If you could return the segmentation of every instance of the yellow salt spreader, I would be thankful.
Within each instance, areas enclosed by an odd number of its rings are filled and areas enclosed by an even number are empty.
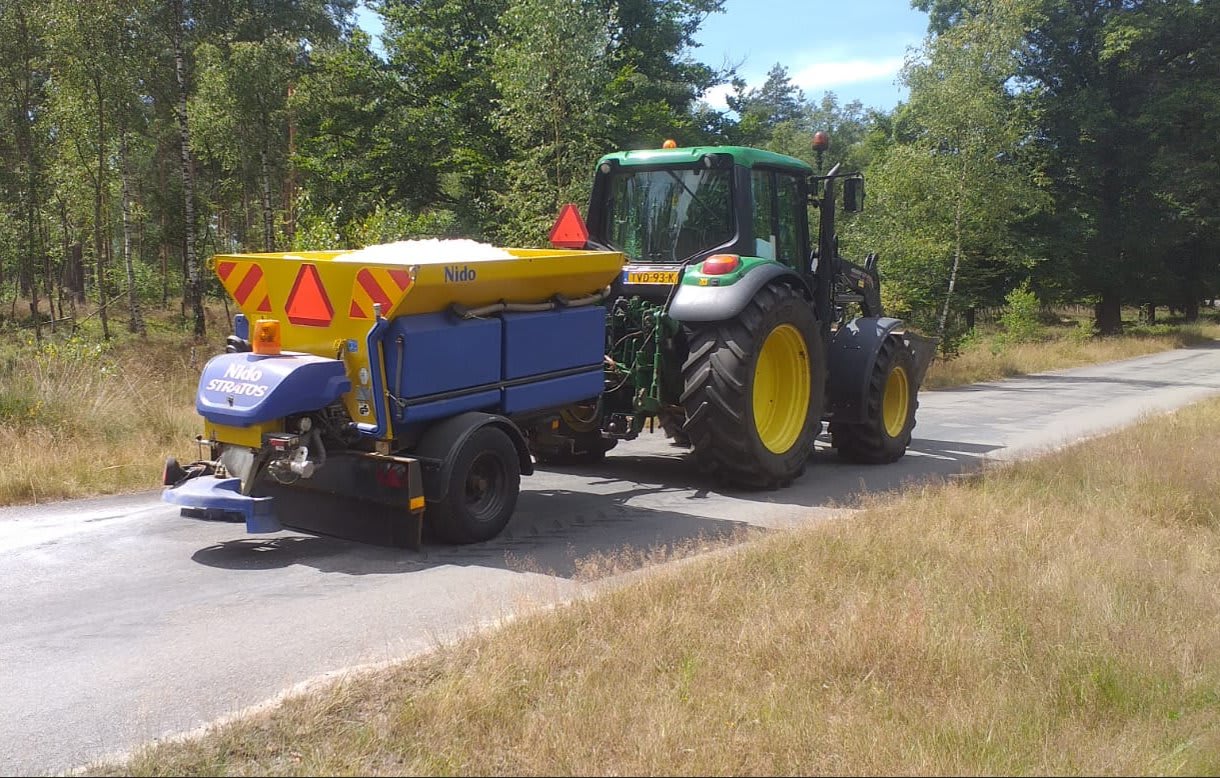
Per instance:
[[[611,251],[501,249],[467,241],[410,241],[357,251],[218,255],[210,265],[240,310],[225,350],[203,368],[195,404],[203,420],[200,458],[183,466],[172,458],[165,466],[163,498],[197,518],[244,520],[249,533],[276,532],[285,526],[392,545],[419,547],[424,520],[439,539],[459,543],[483,541],[497,535],[514,513],[521,477],[534,471],[523,428],[547,424],[564,407],[596,400],[603,391],[606,338],[604,299],[623,266],[623,254]]]

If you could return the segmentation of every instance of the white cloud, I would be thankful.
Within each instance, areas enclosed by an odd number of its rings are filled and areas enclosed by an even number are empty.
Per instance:
[[[884,59],[874,60],[860,59],[815,63],[800,69],[791,75],[791,80],[806,91],[822,91],[843,85],[884,80],[893,80],[905,62],[902,57],[889,57]]]
[[[727,110],[727,103],[726,96],[733,92],[733,87],[729,84],[720,84],[708,90],[701,99],[714,108],[722,111]]]

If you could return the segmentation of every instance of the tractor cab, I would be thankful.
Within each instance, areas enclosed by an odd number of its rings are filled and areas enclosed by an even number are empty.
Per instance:
[[[809,273],[811,252],[808,212],[812,168],[798,159],[762,150],[740,147],[694,147],[622,152],[603,157],[598,163],[587,220],[591,242],[625,253],[629,266],[624,281],[630,291],[647,295],[650,287],[676,283],[679,269],[690,266],[697,270],[708,258],[717,255],[736,255],[739,268],[757,260],[781,263],[798,272]],[[719,260],[714,267],[730,264]]]

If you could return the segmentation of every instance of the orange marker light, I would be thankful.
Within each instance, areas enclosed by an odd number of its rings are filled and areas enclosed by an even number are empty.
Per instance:
[[[662,148],[667,149],[672,149],[677,147],[676,141],[673,139],[667,139],[662,143]]]
[[[259,355],[279,355],[281,351],[281,344],[280,321],[273,319],[260,319],[255,322],[252,340],[252,352]]]
[[[731,273],[737,270],[740,265],[740,259],[739,255],[733,254],[717,254],[709,257],[702,265],[701,272],[705,275],[722,275]]]

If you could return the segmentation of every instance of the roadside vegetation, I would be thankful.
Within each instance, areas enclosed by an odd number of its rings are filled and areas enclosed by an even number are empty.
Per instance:
[[[425,658],[292,699],[276,709],[223,727],[198,740],[148,747],[126,763],[93,767],[94,775],[328,774],[1214,774],[1220,771],[1220,605],[1214,582],[1220,563],[1220,471],[1207,453],[1220,433],[1220,401],[1211,401],[1042,458],[873,502],[854,518],[776,534],[711,559],[697,560],[439,650]]]
[[[157,489],[166,457],[190,458],[195,454],[193,439],[202,428],[193,403],[199,372],[208,358],[221,351],[229,315],[219,303],[206,306],[210,335],[205,341],[190,337],[180,312],[150,311],[147,315],[147,338],[121,332],[109,341],[98,338],[96,318],[82,320],[75,335],[46,333],[37,343],[29,330],[12,329],[0,351],[0,506]],[[1213,341],[1220,337],[1220,321],[1206,316],[1198,323],[1139,324],[1135,308],[1125,312],[1123,336],[1095,337],[1085,314],[1065,309],[1053,314],[1040,313],[1034,329],[1022,329],[1005,309],[993,322],[980,323],[951,358],[938,357],[929,370],[925,390],[1119,359]]]
[[[948,356],[939,354],[930,367],[922,389],[938,389],[1017,376],[1126,359],[1172,349],[1202,346],[1220,340],[1220,314],[1205,312],[1195,323],[1187,323],[1178,318],[1167,318],[1157,324],[1141,321],[1138,308],[1123,309],[1121,335],[1101,337],[1094,332],[1091,312],[1076,308],[1065,308],[1014,312],[1010,304],[992,321],[977,324],[957,343],[955,352]]]
[[[46,335],[37,343],[30,331],[11,331],[0,349],[0,504],[20,504],[151,489],[158,485],[166,456],[191,456],[194,436],[201,430],[193,402],[199,372],[205,360],[221,349],[213,344],[197,345],[170,316],[149,315],[145,338],[123,334],[106,342],[95,335],[96,320],[83,321],[75,334]],[[223,327],[223,312],[208,310],[214,326]]]

